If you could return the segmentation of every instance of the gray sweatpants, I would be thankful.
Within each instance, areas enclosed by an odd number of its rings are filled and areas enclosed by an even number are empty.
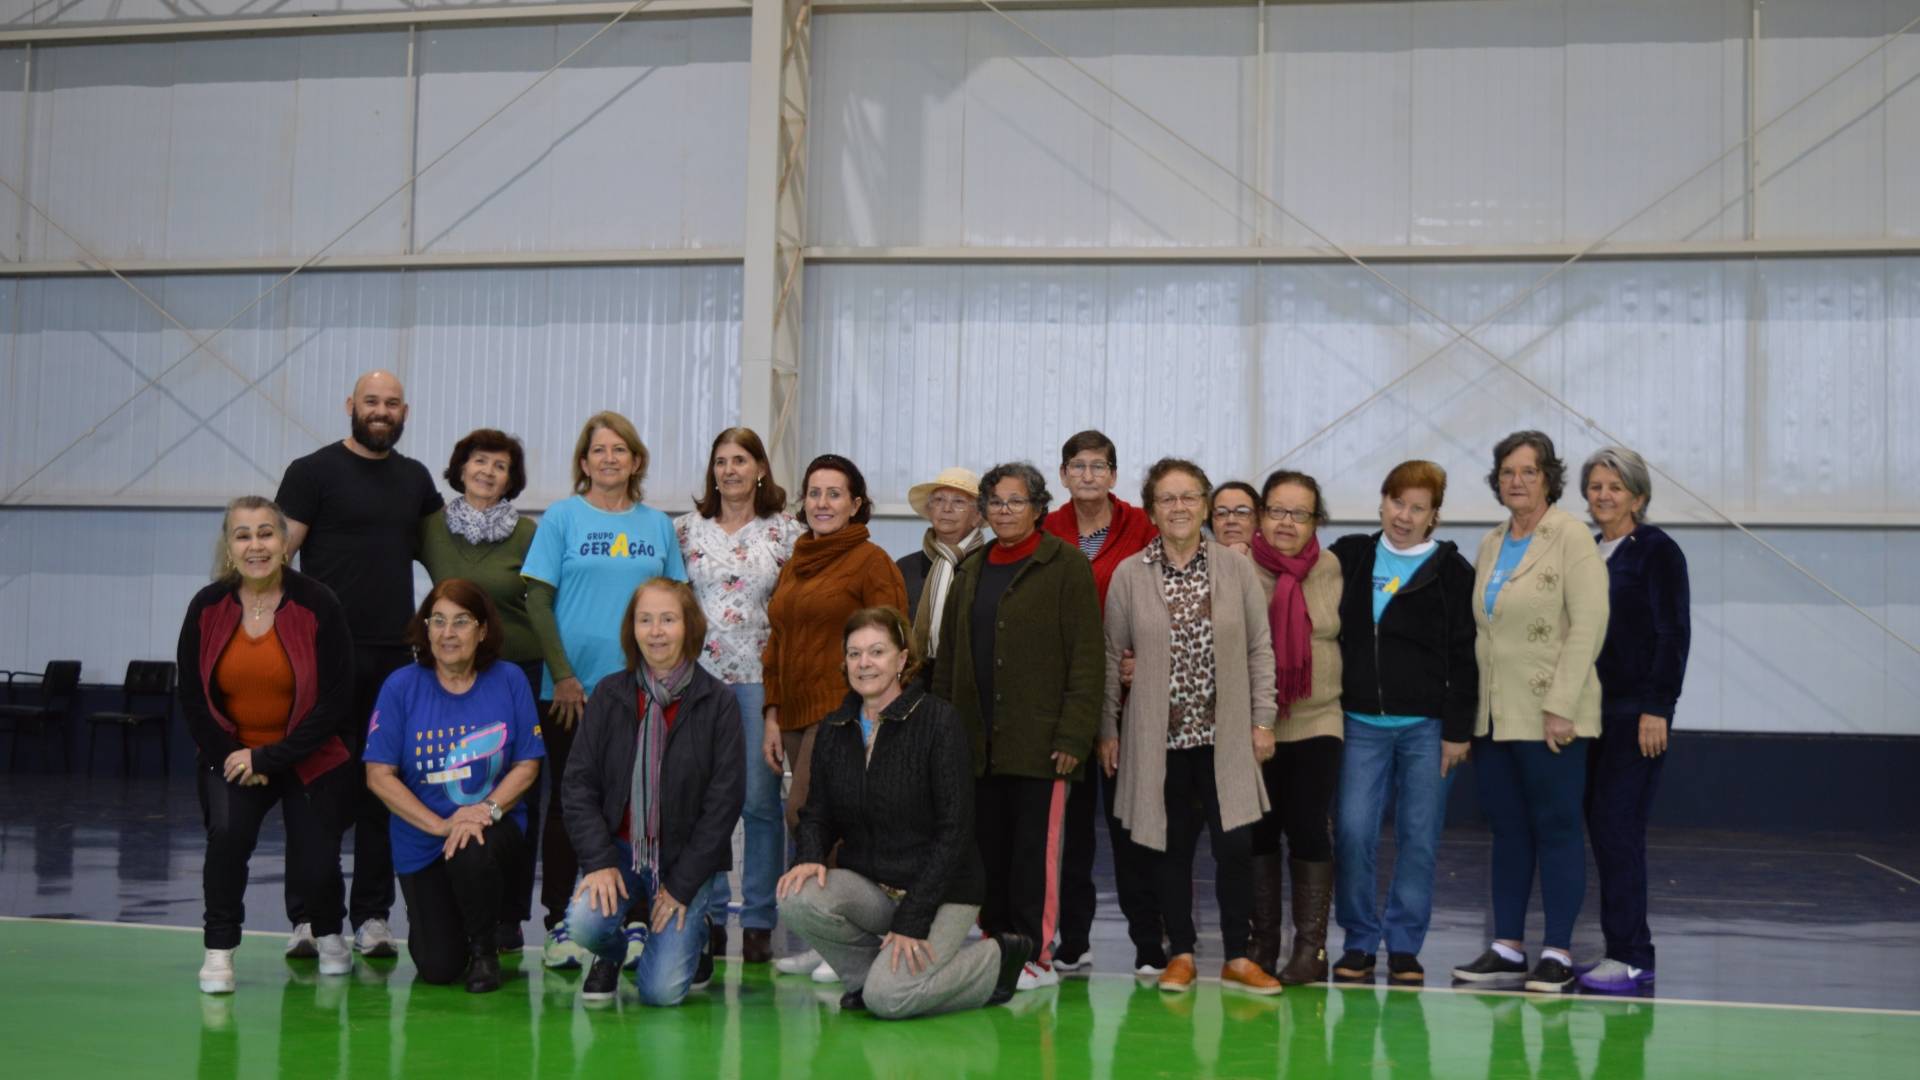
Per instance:
[[[855,872],[830,868],[825,887],[809,880],[798,893],[778,901],[781,920],[814,948],[841,978],[848,991],[862,990],[867,1010],[883,1019],[898,1019],[974,1008],[984,1005],[994,989],[1000,963],[1000,947],[992,940],[965,941],[978,916],[978,906],[943,903],[938,909],[927,939],[935,962],[915,976],[904,961],[892,971],[891,950],[881,950],[882,939],[890,930],[897,903],[876,885]]]

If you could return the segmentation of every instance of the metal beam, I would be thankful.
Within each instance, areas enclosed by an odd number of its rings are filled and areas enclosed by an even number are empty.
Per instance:
[[[738,262],[743,258],[741,248],[634,249],[564,252],[503,252],[331,255],[312,262],[307,271],[383,271],[431,269],[526,268],[668,264],[718,264]],[[289,255],[222,259],[134,259],[113,261],[113,269],[127,275],[245,273],[285,273],[306,263],[302,257]],[[107,274],[109,270],[89,260],[61,260],[0,264],[0,277],[90,276]]]
[[[373,31],[425,27],[521,23],[604,22],[626,9],[630,2],[592,2],[301,15],[284,15],[135,22],[65,22],[28,27],[12,26],[0,29],[0,45],[23,43],[68,44],[162,39]],[[627,17],[631,20],[748,15],[750,0],[657,0],[645,9]]]

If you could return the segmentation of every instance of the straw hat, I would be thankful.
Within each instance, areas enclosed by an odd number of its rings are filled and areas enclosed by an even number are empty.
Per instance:
[[[927,517],[927,502],[934,490],[942,487],[955,489],[977,499],[979,495],[979,476],[971,470],[961,467],[951,467],[941,471],[933,481],[915,485],[908,490],[908,501],[914,512],[923,518]]]

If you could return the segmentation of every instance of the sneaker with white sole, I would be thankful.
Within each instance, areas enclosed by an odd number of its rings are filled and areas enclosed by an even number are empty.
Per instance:
[[[235,976],[233,964],[233,949],[205,949],[203,964],[198,974],[199,987],[202,992],[208,994],[231,994],[235,988]]]
[[[290,958],[312,958],[318,955],[315,940],[310,923],[303,922],[295,926],[286,944],[285,955]]]
[[[356,929],[353,936],[353,948],[365,957],[383,958],[398,955],[395,940],[386,921],[379,918],[369,918]]]
[[[615,962],[595,956],[582,987],[581,996],[584,1001],[592,1003],[611,1002],[617,995],[621,968]]]
[[[646,943],[647,931],[643,924],[633,924],[626,927],[624,932],[626,945],[622,968],[629,971],[636,971]]]
[[[1654,982],[1654,970],[1638,968],[1617,960],[1607,959],[1580,973],[1577,978],[1581,986],[1589,990],[1603,993],[1626,994],[1634,993],[1641,987]]]
[[[1029,961],[1024,966],[1015,986],[1016,991],[1028,991],[1058,985],[1060,980],[1059,975],[1052,965],[1038,961]]]
[[[811,980],[816,983],[829,984],[841,981],[838,975],[826,961],[822,960],[811,972]]]
[[[352,953],[341,934],[330,934],[316,938],[316,944],[319,961],[318,970],[321,975],[346,975],[352,971]]]
[[[811,973],[824,962],[817,951],[809,949],[802,952],[775,960],[773,965],[776,971],[782,974],[798,975]]]
[[[549,930],[543,950],[543,964],[547,969],[566,970],[579,969],[589,956],[584,949],[572,942],[563,922]]]
[[[1053,967],[1061,976],[1083,976],[1091,974],[1091,958],[1090,949],[1070,957],[1056,953],[1052,962]]]

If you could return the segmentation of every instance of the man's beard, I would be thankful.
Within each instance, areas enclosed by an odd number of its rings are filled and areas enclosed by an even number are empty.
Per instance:
[[[361,446],[375,453],[384,453],[392,449],[402,436],[404,428],[404,421],[393,420],[390,427],[385,433],[376,434],[356,411],[351,418],[352,437]]]

